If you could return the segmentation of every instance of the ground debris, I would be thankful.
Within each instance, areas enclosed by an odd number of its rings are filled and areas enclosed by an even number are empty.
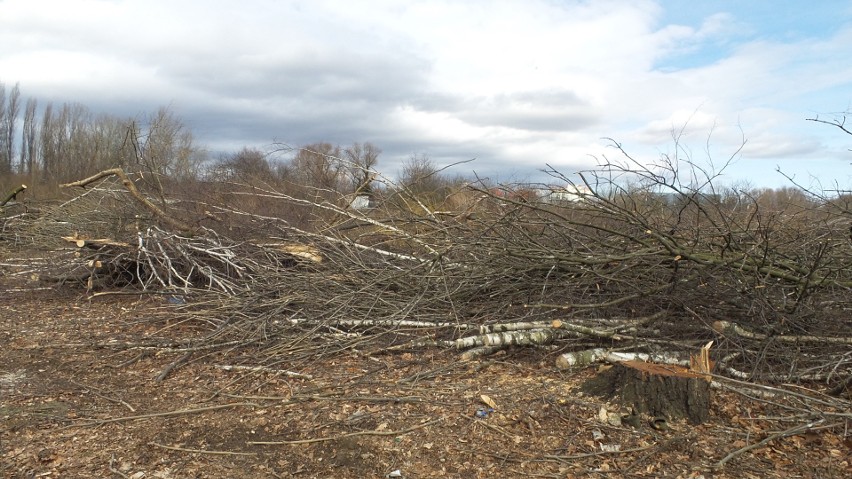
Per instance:
[[[398,468],[408,477],[476,477],[573,476],[607,472],[638,477],[709,477],[714,466],[739,449],[754,447],[731,457],[713,477],[764,477],[782,472],[788,477],[843,477],[852,463],[850,441],[842,426],[842,415],[807,431],[758,443],[796,425],[788,410],[758,397],[748,397],[730,390],[716,391],[708,422],[696,427],[672,420],[667,430],[654,430],[645,419],[638,427],[602,424],[597,417],[604,401],[581,394],[579,385],[596,373],[591,367],[567,373],[556,368],[548,353],[518,352],[504,358],[499,367],[475,360],[459,363],[453,351],[433,351],[416,354],[404,353],[373,358],[344,352],[284,368],[260,368],[238,378],[216,364],[241,364],[240,352],[215,352],[211,361],[192,362],[158,385],[152,376],[174,359],[172,355],[151,355],[119,368],[114,367],[134,353],[101,349],[95,344],[117,339],[128,344],[140,342],[169,319],[161,315],[163,299],[120,297],[95,302],[79,301],[57,292],[0,299],[0,375],[4,391],[0,401],[0,447],[4,459],[0,471],[4,477],[47,474],[64,477],[187,477],[202,473],[207,477],[289,477],[297,472],[307,477],[382,477]],[[475,413],[485,402],[497,406],[486,418],[477,418]],[[177,340],[189,333],[178,325],[163,331]],[[64,342],[81,344],[76,348],[31,347]],[[124,401],[138,410],[130,421]],[[280,373],[295,368],[304,377]],[[155,314],[157,321],[138,321]],[[238,407],[215,407],[239,403]]]

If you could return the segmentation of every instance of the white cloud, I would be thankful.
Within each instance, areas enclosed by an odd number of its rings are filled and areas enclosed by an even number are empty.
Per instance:
[[[661,23],[663,8],[654,1],[445,0],[313,1],[193,1],[5,0],[0,5],[0,82],[20,81],[23,94],[82,102],[97,109],[132,115],[170,103],[198,131],[198,138],[221,146],[284,140],[295,144],[316,141],[375,141],[383,147],[387,163],[424,150],[442,159],[477,156],[479,170],[506,166],[542,168],[546,162],[574,169],[589,166],[603,147],[602,136],[615,137],[644,155],[655,156],[671,138],[671,132],[688,124],[684,139],[703,146],[711,132],[719,151],[736,150],[744,132],[749,141],[743,161],[799,155],[815,158],[826,144],[812,129],[801,128],[802,110],[836,101],[822,96],[827,89],[842,89],[852,84],[852,28],[841,29],[831,36],[782,43],[765,40],[743,41],[750,35],[759,35],[760,21],[739,17],[732,11],[710,14],[695,26]],[[850,104],[849,96],[836,99],[838,109]],[[686,56],[691,63],[675,67]]]

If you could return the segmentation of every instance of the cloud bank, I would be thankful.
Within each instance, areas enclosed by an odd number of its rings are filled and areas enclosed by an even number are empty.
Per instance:
[[[98,111],[134,116],[168,104],[193,130],[200,141],[214,150],[235,150],[245,145],[262,147],[276,140],[296,145],[320,141],[342,143],[371,140],[385,151],[380,163],[391,173],[409,154],[427,154],[440,165],[476,157],[472,167],[483,175],[540,177],[537,172],[547,163],[568,172],[590,167],[607,149],[602,137],[613,137],[638,155],[652,159],[672,146],[672,132],[680,132],[703,156],[710,136],[711,156],[722,162],[748,139],[731,173],[761,185],[778,164],[804,175],[846,165],[848,181],[849,159],[840,133],[803,121],[809,115],[848,109],[852,99],[852,28],[848,7],[838,9],[829,28],[781,39],[764,31],[763,19],[723,8],[711,9],[696,18],[673,18],[671,2],[639,1],[360,1],[211,1],[1,0],[0,5],[0,82],[21,84],[23,94],[45,101],[76,101]]]

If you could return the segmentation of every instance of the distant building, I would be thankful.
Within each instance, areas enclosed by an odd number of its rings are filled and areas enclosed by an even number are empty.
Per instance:
[[[363,210],[370,209],[375,207],[375,203],[373,199],[373,195],[369,194],[360,194],[355,196],[350,203],[350,208],[357,210]]]
[[[560,186],[553,185],[540,188],[537,194],[542,202],[549,203],[581,202],[586,200],[593,192],[585,185],[568,185]]]
[[[495,198],[505,200],[528,203],[532,202],[538,199],[538,191],[535,189],[518,185],[513,186],[515,187],[496,187],[490,189],[490,194]]]

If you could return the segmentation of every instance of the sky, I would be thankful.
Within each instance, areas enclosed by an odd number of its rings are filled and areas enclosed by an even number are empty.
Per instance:
[[[701,0],[362,0],[0,0],[0,83],[20,85],[22,98],[35,97],[40,102],[78,102],[97,112],[140,117],[167,105],[193,132],[197,142],[212,152],[234,152],[245,146],[269,151],[276,142],[297,146],[323,141],[343,145],[369,141],[383,150],[378,169],[392,176],[411,155],[426,155],[439,166],[475,159],[448,170],[463,175],[475,174],[498,181],[549,181],[542,171],[549,165],[567,176],[622,157],[613,140],[638,161],[650,164],[665,156],[687,158],[709,171],[721,171],[720,183],[772,188],[789,184],[779,169],[800,183],[830,189],[852,187],[852,137],[835,127],[806,120],[814,117],[833,121],[852,109],[852,2],[835,0]]]

